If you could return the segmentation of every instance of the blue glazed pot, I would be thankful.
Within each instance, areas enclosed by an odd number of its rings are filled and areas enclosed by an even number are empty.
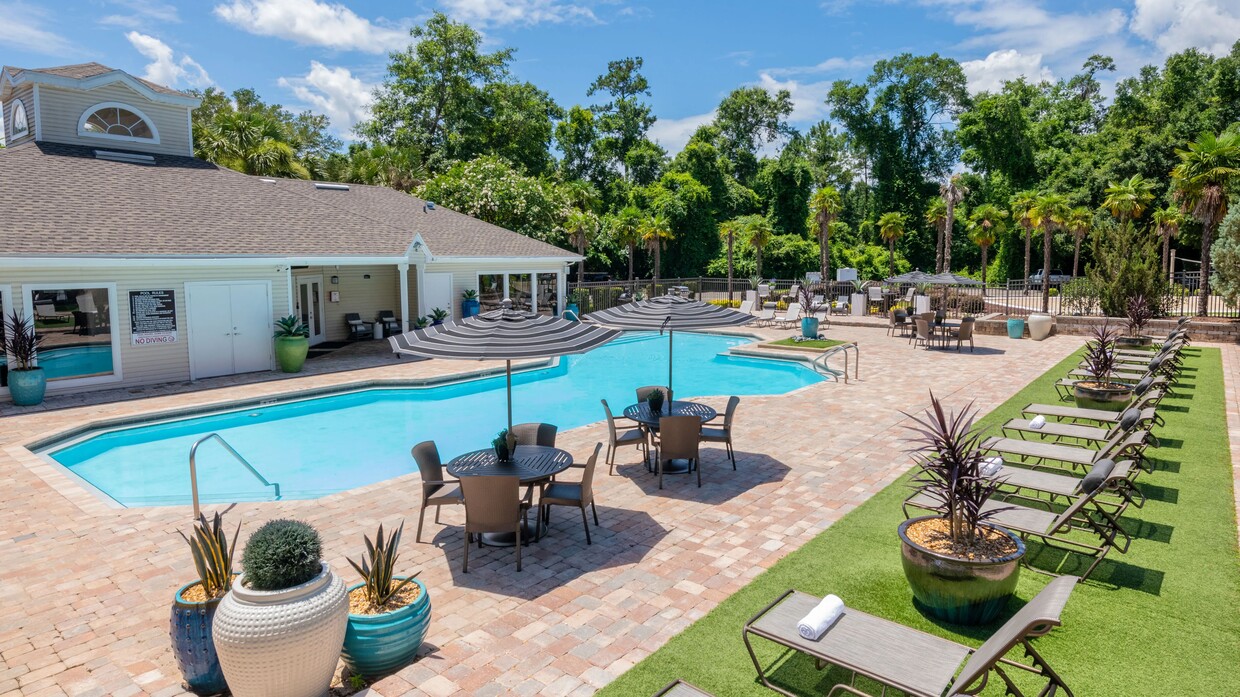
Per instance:
[[[46,389],[46,377],[43,368],[34,368],[26,370],[20,370],[10,369],[7,374],[10,395],[14,404],[20,406],[29,406],[38,405],[43,401]]]
[[[804,317],[801,321],[801,328],[803,337],[811,339],[815,339],[818,337],[819,329],[819,319],[815,317]]]
[[[213,695],[225,693],[228,689],[212,639],[212,623],[220,599],[199,603],[185,601],[182,594],[192,586],[197,585],[197,580],[180,588],[175,595],[171,611],[170,632],[175,659],[189,690],[199,695]]]
[[[420,593],[413,603],[395,611],[378,615],[362,615],[350,613],[342,653],[342,660],[354,674],[370,677],[390,673],[410,663],[415,657],[427,633],[431,616],[431,604],[427,589],[421,581],[414,579],[413,583],[419,587]],[[350,592],[364,585],[360,583],[349,587]]]
[[[577,304],[573,302],[568,302],[566,308],[565,313],[565,318],[571,321],[577,321],[579,318],[579,308]]]
[[[1002,558],[970,560],[941,554],[922,547],[908,538],[906,531],[909,526],[936,516],[925,516],[904,521],[897,530],[902,544],[902,566],[914,597],[931,616],[958,624],[971,625],[984,624],[994,619],[1005,607],[1014,591],[1018,580],[1021,560],[1026,552],[1026,547],[1018,536],[999,526],[988,526],[1006,535],[1016,543],[1016,551]]]
[[[1025,327],[1025,320],[1021,319],[1007,319],[1007,328],[1009,339],[1021,339],[1023,335]]]
[[[480,301],[477,299],[467,299],[462,301],[462,316],[465,318],[478,315],[480,311]]]

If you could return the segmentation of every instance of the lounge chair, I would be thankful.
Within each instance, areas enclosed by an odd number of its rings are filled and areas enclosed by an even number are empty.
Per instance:
[[[1151,389],[1161,389],[1169,393],[1171,382],[1165,375],[1147,375],[1136,380],[1130,380],[1126,382],[1135,383],[1133,393],[1135,397],[1141,396]],[[1057,381],[1054,386],[1059,397],[1063,402],[1072,399],[1076,382],[1088,379],[1087,377],[1069,377]]]
[[[349,339],[354,340],[373,338],[373,330],[371,324],[362,320],[359,313],[354,312],[352,313],[346,313],[344,317],[349,330]]]
[[[756,326],[770,326],[775,320],[775,314],[776,310],[773,308],[764,308],[759,311],[753,323]]]
[[[433,505],[436,509],[435,523],[440,524],[440,508],[445,505],[460,505],[464,503],[458,480],[445,480],[441,459],[435,441],[425,441],[413,446],[411,453],[417,464],[421,477],[421,496],[418,527],[414,540],[419,542],[423,527],[426,508]]]
[[[554,425],[545,423],[523,423],[512,426],[511,432],[516,436],[518,444],[555,447],[558,428]]]
[[[782,316],[776,316],[773,321],[779,324],[783,328],[788,328],[792,326],[800,319],[801,313],[801,305],[797,302],[791,302]]]
[[[993,673],[1005,685],[1007,694],[1023,695],[1006,672],[1011,669],[1025,670],[1046,680],[1046,685],[1038,694],[1044,697],[1063,691],[1072,694],[1062,678],[1033,647],[1031,640],[1061,625],[1061,614],[1078,579],[1067,575],[1053,580],[976,649],[850,608],[816,641],[800,637],[797,624],[822,598],[789,589],[751,618],[741,633],[761,684],[788,697],[798,697],[769,680],[754,650],[752,641],[755,636],[812,657],[820,669],[834,665],[851,672],[868,678],[912,697],[951,697],[979,693]],[[851,684],[837,684],[827,693],[827,697],[843,694],[870,697]],[[1032,666],[1005,657],[1019,645]]]
[[[678,679],[665,686],[651,697],[714,697],[713,695],[683,680]]]
[[[1130,407],[1121,412],[1119,419],[1106,426],[1094,426],[1046,421],[1039,429],[1031,426],[1032,419],[1019,418],[1010,420],[1003,425],[1002,431],[1005,436],[1045,441],[1049,440],[1060,441],[1067,439],[1079,441],[1090,447],[1097,447],[1119,433],[1138,427],[1149,428],[1153,425],[1157,415],[1155,409],[1151,407],[1140,409]]]
[[[736,396],[731,396],[728,401],[722,427],[714,427],[707,425],[702,426],[700,436],[701,442],[720,442],[725,444],[725,448],[734,470],[736,470],[736,461],[732,441],[732,425],[736,410],[740,402],[740,398]]]
[[[36,320],[48,320],[56,322],[64,322],[69,320],[73,316],[71,312],[61,312],[56,310],[53,302],[39,302],[34,304],[35,316]]]
[[[656,473],[658,480],[659,489],[663,489],[663,476],[666,468],[665,463],[679,459],[689,461],[690,470],[697,469],[697,485],[701,487],[701,470],[699,453],[701,422],[697,416],[688,415],[684,416],[664,416],[659,421],[659,430],[656,453]]]
[[[600,441],[584,466],[573,465],[584,470],[580,482],[555,481],[546,486],[540,495],[538,504],[544,520],[549,524],[550,520],[550,507],[555,505],[576,507],[580,509],[588,546],[592,543],[586,512],[587,505],[592,511],[595,526],[599,525],[598,515],[594,502],[592,484],[593,477],[597,463],[597,458],[602,446]]]
[[[1022,409],[1022,414],[1033,415],[1042,415],[1048,418],[1075,423],[1084,422],[1102,425],[1109,425],[1119,422],[1123,412],[1035,403],[1031,403]],[[1162,418],[1155,409],[1167,392],[1165,387],[1157,387],[1149,390],[1136,398],[1129,408],[1136,408],[1143,411],[1148,408],[1155,408],[1153,424],[1159,426],[1165,425]]]
[[[835,301],[829,306],[829,314],[840,314],[847,315],[850,311],[850,303],[847,295],[839,295]]]
[[[639,428],[628,429],[621,431],[617,429],[614,417],[606,400],[601,400],[606,414],[609,436],[608,448],[606,460],[609,467],[609,475],[614,475],[614,458],[616,450],[623,445],[634,445],[642,450],[644,460],[649,461],[649,442],[646,430]]]
[[[505,476],[488,475],[463,477],[459,482],[465,499],[466,522],[465,527],[466,539],[463,558],[463,573],[468,573],[468,556],[474,535],[478,535],[478,546],[482,547],[482,533],[515,533],[516,566],[519,573],[522,569],[521,548],[525,542],[524,531],[528,523],[528,512],[532,505],[532,488],[527,488],[525,496],[520,495],[521,484],[518,476]]]
[[[872,306],[877,305],[880,313],[885,312],[884,300],[881,286],[872,286],[867,289],[868,294],[867,303],[867,311],[871,305]]]
[[[751,314],[753,310],[754,304],[754,300],[746,299],[741,301],[737,311],[747,314]]]
[[[983,450],[999,455],[1007,462],[1037,469],[1087,469],[1099,461],[1105,459],[1131,458],[1139,463],[1143,462],[1143,454],[1150,435],[1147,429],[1135,429],[1126,433],[1121,432],[1108,439],[1101,448],[1096,449],[1018,439],[994,437],[986,440],[980,446]],[[1047,463],[1060,463],[1067,468]]]

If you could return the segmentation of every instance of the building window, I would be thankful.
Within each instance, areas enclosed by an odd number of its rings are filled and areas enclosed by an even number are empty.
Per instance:
[[[38,364],[44,368],[48,380],[90,379],[113,380],[119,378],[118,333],[115,288],[111,285],[45,285],[25,286],[26,301],[37,332],[43,339],[38,352]]]
[[[13,139],[26,135],[29,131],[27,111],[22,99],[16,99],[11,106],[11,113],[12,123],[10,129],[10,138]]]
[[[479,291],[480,309],[484,312],[500,309],[502,305],[502,301],[505,297],[504,276],[500,274],[479,274]]]
[[[142,142],[158,142],[158,134],[155,127],[147,117],[135,108],[121,103],[102,103],[87,109],[82,116],[79,123],[79,135]]]

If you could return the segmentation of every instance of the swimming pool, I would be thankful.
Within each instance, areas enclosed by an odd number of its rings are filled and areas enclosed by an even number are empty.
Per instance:
[[[186,504],[190,501],[187,455],[193,441],[216,431],[272,482],[280,482],[283,499],[309,499],[369,484],[416,471],[409,449],[422,440],[435,439],[444,459],[486,446],[506,421],[504,376],[499,376],[428,388],[375,389],[108,431],[63,447],[54,446],[43,452],[122,506]],[[667,382],[667,339],[651,333],[631,333],[587,354],[565,357],[558,366],[513,375],[514,422],[551,422],[563,430],[602,420],[601,398],[606,398],[616,413],[633,401],[635,387]],[[820,381],[824,378],[800,363],[719,355],[730,347],[751,341],[746,338],[682,332],[676,334],[675,396],[782,394]],[[262,486],[216,444],[208,443],[199,448],[197,466],[201,501],[222,502],[270,499],[270,490]]]

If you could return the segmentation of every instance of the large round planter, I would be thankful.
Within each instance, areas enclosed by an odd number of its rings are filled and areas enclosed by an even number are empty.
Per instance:
[[[1123,411],[1131,400],[1134,386],[1121,383],[1113,383],[1108,387],[1093,387],[1084,385],[1090,380],[1075,382],[1073,393],[1075,403],[1078,408],[1096,409],[1119,412]]]
[[[221,602],[214,618],[213,639],[225,677],[234,697],[321,697],[326,695],[338,661],[348,621],[348,598],[343,581],[323,562],[320,574],[304,584],[277,591],[257,591],[246,588],[243,573]]]
[[[1020,561],[1026,551],[1023,541],[1009,530],[996,526],[988,526],[1009,536],[1017,544],[1017,551],[1005,557],[989,560],[966,560],[940,554],[920,546],[910,540],[905,533],[908,527],[916,522],[934,518],[933,515],[906,520],[899,526],[898,532],[902,545],[902,566],[915,598],[931,616],[954,623],[970,625],[987,623],[995,618],[1006,605],[1016,586],[1019,577]]]
[[[819,324],[820,320],[816,317],[805,317],[801,319],[801,328],[802,336],[809,339],[816,339],[819,334]]]
[[[1149,336],[1121,336],[1116,338],[1116,345],[1131,348],[1142,348],[1151,347],[1153,343],[1153,337]]]
[[[1028,322],[1030,338],[1035,341],[1042,341],[1048,337],[1054,325],[1054,319],[1050,314],[1037,313],[1029,315]]]
[[[275,341],[275,351],[278,364],[283,372],[288,373],[300,372],[308,354],[309,343],[307,337],[277,337]]]
[[[569,302],[566,307],[565,314],[564,312],[565,318],[571,321],[577,321],[579,318],[579,307],[577,303],[573,302]]]
[[[188,690],[199,695],[214,695],[224,693],[228,689],[212,639],[212,625],[220,599],[203,602],[191,602],[184,599],[183,595],[187,589],[200,583],[196,581],[182,586],[175,594],[170,615],[170,635],[174,656]]]
[[[10,369],[7,374],[10,395],[13,403],[19,406],[32,406],[40,404],[44,399],[46,388],[46,376],[43,368],[35,368],[22,370]]]
[[[477,298],[462,300],[462,317],[466,318],[478,315],[480,311],[480,302]]]
[[[371,677],[392,672],[406,665],[414,659],[427,633],[431,616],[431,604],[427,590],[423,583],[414,578],[413,583],[419,587],[420,593],[413,603],[392,612],[376,615],[360,615],[350,613],[341,656],[347,666],[354,674]],[[350,592],[365,584],[359,583],[349,588]]]
[[[1009,318],[1007,321],[1007,333],[1010,339],[1022,339],[1025,327],[1025,320],[1017,318]]]

